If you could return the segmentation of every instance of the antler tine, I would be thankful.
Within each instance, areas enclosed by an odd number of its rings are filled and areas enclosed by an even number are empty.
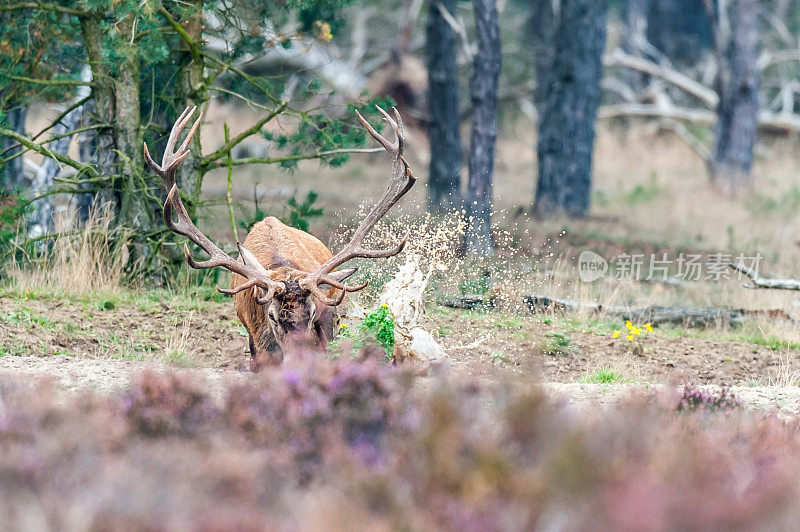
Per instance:
[[[397,138],[398,148],[398,154],[402,154],[404,142],[404,126],[401,115],[399,113],[396,107],[393,107],[393,113],[395,118],[395,122],[394,126]],[[399,156],[402,158],[402,155]]]
[[[373,128],[365,118],[357,111],[355,111],[358,118],[361,123],[374,139],[378,141],[385,149],[391,153],[397,148]]]
[[[187,107],[176,121],[170,133],[162,160],[162,166],[165,170],[171,161],[175,144],[178,136],[185,127],[189,120],[196,110],[196,106],[192,107]]]
[[[329,304],[342,301],[346,292],[351,292],[364,288],[367,284],[357,287],[349,287],[342,283],[332,283],[328,275],[336,268],[353,258],[386,258],[396,255],[402,251],[407,241],[408,235],[394,248],[379,250],[368,250],[363,247],[364,238],[400,198],[412,187],[416,180],[402,154],[404,143],[403,122],[397,109],[393,108],[394,118],[381,108],[376,106],[384,118],[395,131],[397,138],[395,143],[390,142],[380,134],[356,111],[357,118],[374,139],[380,143],[392,158],[392,176],[387,190],[355,231],[349,243],[344,248],[301,281],[301,286],[313,292],[315,296]],[[319,289],[319,285],[327,283],[340,291],[338,298],[330,299]]]
[[[348,290],[340,290],[337,295],[332,298],[327,296],[318,286],[314,285],[309,287],[309,291],[317,298],[325,304],[329,306],[338,306],[343,302],[345,295]]]
[[[249,288],[262,289],[267,295],[263,297],[271,298],[275,293],[284,289],[284,285],[273,280],[267,271],[259,264],[249,264],[242,255],[242,262],[237,261],[217,246],[195,226],[181,200],[178,188],[174,178],[175,171],[180,164],[190,153],[188,146],[199,126],[202,118],[202,114],[197,118],[177,151],[173,151],[178,138],[196,110],[196,106],[184,110],[172,128],[163,157],[161,167],[154,162],[145,143],[144,154],[147,164],[162,177],[165,185],[169,190],[163,209],[164,222],[170,230],[186,237],[209,255],[209,260],[199,261],[192,257],[188,245],[184,245],[184,253],[188,264],[194,269],[207,269],[220,266],[247,279],[244,283],[231,290],[218,288],[221,292],[233,295]],[[240,246],[240,255],[251,252]]]
[[[226,289],[217,287],[217,290],[221,293],[228,295],[234,295],[239,293],[245,290],[257,286],[257,279],[252,279],[232,289]]]

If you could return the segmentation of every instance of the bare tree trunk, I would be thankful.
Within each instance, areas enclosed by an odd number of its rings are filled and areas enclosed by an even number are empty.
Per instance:
[[[0,191],[7,192],[13,192],[18,191],[25,186],[24,169],[22,156],[19,156],[0,167]],[[19,133],[24,134],[28,108],[27,106],[20,106],[7,111],[6,118],[9,129]],[[0,137],[0,153],[4,153],[3,157],[8,157],[20,152],[22,147],[11,148],[19,143],[9,137]]]
[[[79,158],[82,162],[97,165],[98,161],[98,135],[96,131],[86,131],[78,135],[77,139],[79,151]],[[73,204],[78,220],[79,225],[84,225],[87,221],[92,211],[95,207],[96,192],[92,191],[74,194]],[[89,100],[82,107],[81,125],[91,125],[96,108],[94,100]],[[84,182],[78,185],[78,189],[88,190],[93,188],[93,184]]]
[[[645,52],[647,45],[648,12],[650,7],[650,0],[627,0],[626,4],[625,23],[625,30],[623,36],[623,49],[632,56],[640,58],[645,57]],[[641,72],[628,69],[626,73],[627,82],[636,94],[641,92],[648,82],[648,76]]]
[[[605,22],[606,4],[604,0],[562,0],[553,38],[554,51],[551,71],[547,77],[540,116],[537,147],[538,175],[534,213],[542,217],[564,214],[575,217],[585,216],[589,209],[591,185],[592,157],[595,132],[595,120],[600,100],[600,82],[602,74],[602,56],[605,44],[606,28]]]
[[[208,94],[204,88],[204,60],[200,53],[202,40],[203,0],[191,0],[188,4],[192,6],[192,12],[185,20],[181,20],[181,24],[196,45],[190,46],[186,42],[182,42],[183,57],[178,68],[180,78],[179,87],[179,95],[186,105],[198,106],[200,112],[204,111],[209,98]],[[202,158],[201,139],[201,131],[197,131],[190,144],[190,153],[178,170],[179,178],[179,185],[186,195],[188,200],[185,204],[191,217],[195,218],[197,205],[200,199],[203,176],[199,163]]]
[[[702,54],[712,46],[712,29],[708,17],[703,8],[703,0],[656,0],[651,2],[648,17],[647,36],[650,43],[671,63],[683,66],[694,65],[702,58]]]
[[[114,124],[116,115],[114,83],[104,65],[101,46],[103,35],[98,18],[82,17],[81,26],[89,66],[91,70],[93,83],[92,92],[92,106],[86,108],[85,118],[99,124]],[[111,177],[117,174],[116,165],[117,160],[115,134],[113,127],[96,130],[93,160],[96,161],[98,173],[108,181],[104,190],[96,194],[95,200],[98,206],[112,208],[115,212],[119,207],[119,196],[118,183]]]
[[[718,1],[715,32],[718,66],[716,85],[719,98],[713,157],[710,166],[712,183],[724,194],[731,195],[752,185],[751,176],[754,149],[757,137],[758,113],[759,109],[758,94],[760,79],[760,73],[757,63],[760,50],[758,24],[760,8],[758,0],[731,0],[729,24],[724,20],[728,13],[724,1]]]
[[[529,24],[531,39],[531,47],[535,69],[535,79],[534,104],[538,114],[544,104],[546,91],[547,79],[551,71],[553,58],[553,45],[552,41],[555,28],[555,21],[556,13],[553,0],[532,0]]]
[[[429,82],[428,95],[428,103],[430,118],[428,132],[431,155],[429,170],[429,210],[434,211],[445,211],[461,207],[460,188],[460,178],[462,163],[462,150],[459,132],[458,85],[456,58],[456,35],[442,14],[441,9],[445,9],[451,14],[455,14],[456,0],[429,0],[426,33],[427,41],[425,51]]]
[[[501,67],[501,46],[497,7],[495,0],[473,0],[477,43],[477,52],[473,60],[473,72],[470,83],[470,95],[474,111],[469,156],[469,181],[466,201],[468,220],[466,239],[467,252],[478,256],[493,255],[491,222],[492,202],[492,189],[495,148],[497,132],[497,99],[499,79]]]
[[[115,80],[117,145],[119,153],[118,164],[118,171],[122,178],[119,217],[119,224],[132,232],[131,260],[134,265],[141,265],[149,257],[151,250],[142,239],[154,229],[157,205],[154,200],[156,189],[150,176],[145,173],[142,148],[143,142],[141,123],[140,94],[140,61],[135,51],[126,51],[122,53],[123,61]],[[133,30],[133,22],[130,17],[119,21],[118,30],[123,35],[129,35]]]

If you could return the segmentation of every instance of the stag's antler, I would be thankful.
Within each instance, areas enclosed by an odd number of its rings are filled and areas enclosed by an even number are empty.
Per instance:
[[[408,234],[395,248],[380,250],[368,250],[362,247],[365,236],[390,209],[414,184],[416,180],[402,154],[404,142],[402,119],[396,108],[393,109],[394,119],[380,107],[375,106],[396,133],[397,140],[394,144],[381,135],[356,111],[358,118],[367,131],[385,148],[392,160],[392,176],[387,190],[356,230],[348,244],[339,252],[300,282],[301,287],[311,292],[318,298],[329,305],[339,305],[343,300],[346,292],[353,292],[364,288],[367,283],[358,286],[350,287],[330,277],[334,269],[354,258],[386,258],[396,255],[402,251],[406,243]],[[332,286],[340,291],[337,297],[329,298],[320,287],[321,283]]]
[[[198,262],[191,256],[188,246],[184,244],[184,252],[188,264],[194,269],[207,269],[220,266],[244,277],[248,280],[234,289],[217,289],[221,292],[232,295],[250,288],[259,287],[264,293],[256,298],[259,303],[265,303],[284,288],[283,284],[273,280],[266,269],[261,265],[253,253],[237,242],[242,262],[236,261],[205,236],[192,222],[181,200],[175,179],[176,170],[189,153],[188,145],[200,124],[202,115],[197,118],[178,150],[172,151],[181,132],[186,126],[196,110],[196,106],[191,108],[187,107],[174,124],[169,137],[161,165],[157,165],[150,156],[146,143],[144,145],[144,156],[147,163],[162,179],[166,188],[169,192],[163,210],[164,221],[169,229],[188,238],[211,257],[207,260]]]

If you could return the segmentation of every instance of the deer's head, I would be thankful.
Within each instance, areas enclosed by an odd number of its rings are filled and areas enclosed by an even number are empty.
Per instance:
[[[220,266],[244,278],[231,289],[218,289],[224,293],[233,295],[252,290],[254,300],[266,317],[272,338],[282,348],[290,347],[294,344],[309,343],[324,347],[332,338],[338,323],[338,314],[334,309],[343,302],[346,293],[363,289],[367,283],[355,286],[345,285],[346,279],[355,272],[355,267],[336,271],[343,264],[355,258],[388,258],[401,252],[405,245],[406,238],[395,248],[376,250],[364,249],[363,242],[367,234],[400,198],[413,186],[415,179],[402,154],[404,141],[402,119],[395,108],[392,116],[377,107],[396,134],[398,140],[391,142],[375,131],[361,115],[355,112],[363,126],[384,148],[392,159],[392,173],[388,189],[361,223],[343,249],[312,271],[305,271],[284,267],[271,270],[266,269],[252,252],[237,242],[240,258],[235,260],[209,240],[192,222],[181,200],[175,180],[176,169],[187,156],[189,142],[199,126],[200,118],[196,120],[182,144],[175,150],[177,139],[194,114],[195,108],[187,108],[177,120],[170,134],[161,165],[157,165],[152,159],[145,143],[144,154],[148,165],[161,176],[168,193],[163,212],[166,225],[173,231],[187,237],[210,256],[206,261],[196,261],[185,245],[184,250],[187,261],[192,268],[205,269]],[[255,346],[264,349],[268,346]]]

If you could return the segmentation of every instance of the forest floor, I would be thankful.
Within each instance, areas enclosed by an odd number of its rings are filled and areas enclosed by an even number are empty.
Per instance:
[[[754,172],[754,193],[737,198],[721,198],[708,186],[705,164],[677,139],[641,126],[621,130],[605,123],[598,132],[591,216],[584,219],[539,221],[529,216],[533,170],[532,129],[521,123],[503,134],[498,146],[495,182],[495,242],[499,255],[486,265],[455,260],[453,238],[425,237],[447,224],[422,220],[426,193],[424,178],[392,212],[392,221],[378,238],[398,239],[410,226],[409,248],[447,263],[447,275],[434,275],[425,325],[445,348],[452,373],[489,382],[543,383],[574,398],[583,395],[606,398],[654,386],[704,385],[734,388],[739,395],[753,394],[775,398],[774,405],[786,412],[796,413],[800,394],[800,329],[792,321],[753,317],[737,328],[658,327],[634,343],[626,340],[625,323],[598,315],[534,315],[521,302],[521,295],[539,294],[587,303],[633,307],[664,305],[775,310],[798,320],[796,292],[745,290],[740,279],[683,283],[617,282],[610,273],[598,283],[580,283],[575,266],[578,255],[588,249],[611,261],[616,257],[639,254],[643,259],[669,257],[672,276],[682,255],[760,257],[762,275],[799,277],[800,193],[795,180],[800,167],[796,139],[765,139]],[[211,379],[247,378],[246,334],[236,319],[232,303],[207,290],[183,291],[114,289],[109,296],[97,291],[66,298],[35,283],[0,290],[0,373],[54,374],[68,388],[85,386],[103,391],[123,387],[137,367],[152,366],[198,372]],[[303,199],[309,191],[316,191],[325,216],[311,220],[310,232],[335,248],[345,230],[354,227],[365,204],[382,192],[390,168],[383,155],[358,156],[342,168],[328,169],[311,160],[291,173],[269,166],[237,170],[233,192],[238,221],[252,220],[257,211],[278,216],[287,214],[287,198]],[[225,172],[209,173],[204,184],[204,198],[211,206],[199,225],[216,241],[232,250],[233,237],[224,204]],[[223,119],[232,124],[231,134],[250,126],[255,118],[245,109],[220,106],[208,115],[212,121],[203,135],[205,152],[221,145],[217,126]],[[495,310],[458,310],[436,305],[438,295],[454,296],[490,290],[501,302]],[[406,152],[411,165],[423,177],[429,156],[422,131],[410,131]],[[397,269],[397,261],[383,266],[363,265],[359,275],[379,289]],[[487,271],[495,286],[482,286]]]
[[[800,407],[800,345],[746,335],[741,329],[689,329],[681,327],[658,327],[638,341],[638,348],[623,335],[614,339],[614,331],[626,329],[621,321],[505,310],[464,310],[447,308],[430,303],[425,324],[448,353],[447,365],[451,375],[491,386],[502,384],[522,387],[542,385],[555,396],[580,405],[603,404],[660,387],[701,386],[729,388],[743,404],[788,415],[796,414]],[[59,299],[46,294],[6,292],[0,296],[0,376],[54,379],[65,390],[88,390],[105,393],[126,389],[135,373],[146,369],[187,371],[203,381],[215,395],[222,394],[226,384],[250,376],[246,337],[229,301],[219,301],[208,293],[178,294],[162,290],[104,296]]]

